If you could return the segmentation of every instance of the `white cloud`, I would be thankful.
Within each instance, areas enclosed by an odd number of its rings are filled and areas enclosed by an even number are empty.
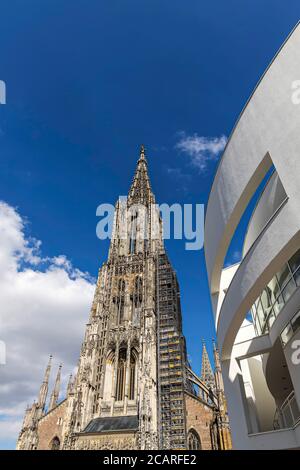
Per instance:
[[[223,135],[219,137],[211,137],[199,136],[198,134],[188,135],[184,132],[179,133],[180,138],[175,147],[177,149],[181,152],[187,155],[190,159],[192,164],[198,169],[200,173],[204,173],[207,169],[209,162],[217,160],[220,155],[223,151],[227,142],[227,138]]]
[[[94,281],[89,274],[73,267],[71,262],[63,254],[53,258],[43,257],[41,253],[41,242],[25,235],[26,222],[14,208],[0,201],[0,338],[6,345],[6,365],[0,365],[0,440],[17,438],[26,403],[31,403],[37,395],[49,354],[54,354],[54,369],[52,373],[52,381],[58,364],[63,362],[64,382],[77,363],[86,320],[87,321],[94,291]]]

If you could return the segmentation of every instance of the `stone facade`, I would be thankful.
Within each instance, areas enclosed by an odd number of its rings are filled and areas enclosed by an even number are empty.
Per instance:
[[[78,450],[133,450],[137,449],[138,444],[137,441],[137,433],[120,433],[116,432],[100,436],[98,435],[80,436],[76,442],[75,449]]]
[[[202,450],[213,450],[213,444],[211,436],[211,428],[214,417],[214,412],[213,408],[204,403],[200,398],[188,393],[185,394],[186,414],[186,422],[187,434],[189,435],[190,432],[195,431],[199,437],[200,442],[200,446]]]
[[[57,406],[39,420],[38,425],[38,439],[37,450],[50,449],[56,446],[60,449],[64,440],[64,421],[67,409],[67,400],[65,400]]]

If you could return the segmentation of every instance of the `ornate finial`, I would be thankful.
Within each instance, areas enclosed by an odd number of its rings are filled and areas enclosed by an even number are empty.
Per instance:
[[[50,401],[49,407],[49,411],[51,410],[57,405],[59,396],[60,389],[60,385],[61,375],[62,364],[60,364],[58,370],[54,386],[51,396]]]
[[[140,158],[143,159],[145,158],[145,146],[142,144],[140,148]]]

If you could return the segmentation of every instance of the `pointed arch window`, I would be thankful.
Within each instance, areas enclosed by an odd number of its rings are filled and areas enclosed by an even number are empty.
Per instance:
[[[130,361],[127,365],[127,355],[125,347],[119,353],[117,369],[116,388],[116,401],[123,401],[125,397],[125,394],[127,394],[129,400],[134,400],[136,396],[136,372],[137,354],[132,350],[130,357]],[[128,377],[126,378],[127,373]]]
[[[188,449],[191,450],[201,450],[201,443],[200,438],[197,432],[193,429],[191,429],[188,434]]]
[[[56,435],[52,440],[50,444],[50,449],[53,450],[59,450],[60,448],[60,440]]]
[[[117,371],[116,394],[116,400],[121,402],[124,398],[125,392],[125,386],[126,366],[126,352],[125,350],[121,350],[119,354],[119,357]]]

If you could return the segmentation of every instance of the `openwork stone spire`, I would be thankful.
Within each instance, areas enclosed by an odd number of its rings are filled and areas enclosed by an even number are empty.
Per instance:
[[[144,145],[141,145],[140,152],[140,156],[138,160],[136,169],[134,177],[129,191],[128,198],[128,204],[142,204],[146,206],[150,203],[154,202],[154,196],[151,189],[150,179],[148,173],[148,169],[147,162],[145,154],[145,149]]]
[[[51,395],[49,407],[49,411],[53,409],[58,403],[59,394],[60,390],[60,386],[61,374],[62,365],[60,365],[58,370],[56,379],[55,383],[54,388]]]
[[[213,390],[215,387],[215,383],[214,376],[211,365],[208,355],[204,339],[202,342],[202,358],[201,373],[201,377],[204,382]]]
[[[43,410],[44,410],[46,402],[46,397],[47,399],[49,380],[51,368],[52,356],[51,354],[49,360],[47,367],[46,368],[44,379],[40,388],[38,400],[38,406]]]

